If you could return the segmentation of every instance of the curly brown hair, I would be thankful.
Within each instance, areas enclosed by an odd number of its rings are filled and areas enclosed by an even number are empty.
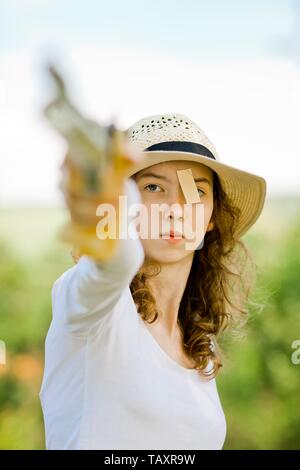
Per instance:
[[[183,347],[186,354],[193,359],[196,368],[202,376],[212,378],[216,376],[223,364],[221,350],[216,340],[226,329],[234,333],[240,331],[240,327],[245,325],[249,313],[247,304],[256,276],[256,266],[248,249],[242,240],[235,238],[234,234],[240,215],[240,210],[234,206],[229,198],[222,188],[217,174],[213,170],[213,181],[214,205],[211,219],[214,223],[214,228],[205,234],[204,243],[201,249],[195,251],[193,260],[187,283],[180,303],[178,317],[178,325],[181,332]],[[155,322],[160,316],[155,299],[148,282],[149,278],[158,275],[161,269],[159,263],[152,261],[146,260],[131,282],[130,289],[138,312],[144,321],[151,323]],[[81,256],[74,250],[70,252],[76,264]],[[211,363],[213,367],[207,372],[207,367]],[[257,306],[255,302],[249,302]]]
[[[221,351],[216,340],[220,333],[229,329],[236,333],[246,322],[248,317],[247,301],[255,280],[256,266],[246,245],[240,240],[235,238],[234,234],[240,215],[240,210],[234,206],[222,188],[217,174],[213,170],[213,177],[214,205],[211,219],[214,223],[214,228],[205,234],[204,243],[201,249],[195,251],[189,277],[180,303],[178,317],[178,325],[181,332],[184,350],[188,356],[192,358],[196,368],[202,376],[214,378],[222,366]],[[148,282],[149,278],[157,275],[160,271],[160,264],[147,260],[143,265],[133,279],[130,285],[131,292],[138,311],[144,321],[151,323],[155,322],[160,316],[156,306],[156,302]],[[212,364],[212,368],[207,372],[208,364]]]

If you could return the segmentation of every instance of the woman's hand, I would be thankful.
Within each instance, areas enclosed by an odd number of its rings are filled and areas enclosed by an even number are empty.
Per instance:
[[[107,259],[112,255],[116,247],[117,240],[107,238],[103,240],[98,240],[96,232],[96,227],[100,218],[95,214],[100,203],[111,203],[116,207],[119,193],[123,188],[116,188],[115,194],[111,193],[105,195],[104,191],[91,192],[87,191],[85,179],[85,175],[74,164],[68,151],[61,168],[61,181],[59,186],[64,196],[64,199],[70,215],[70,222],[63,227],[60,233],[60,238],[64,241],[73,244],[73,253],[76,253],[77,261],[81,255],[85,254],[90,256],[99,261]]]
[[[118,229],[119,217],[119,196],[125,194],[124,186],[126,173],[127,169],[135,163],[139,157],[124,138],[124,141],[117,140],[118,146],[114,142],[112,165],[107,167],[104,175],[95,174],[95,168],[92,175],[75,164],[70,149],[66,155],[61,168],[61,178],[60,187],[70,214],[70,222],[65,226],[61,232],[61,238],[65,241],[73,244],[73,249],[72,253],[76,255],[77,261],[81,254],[86,254],[98,260],[106,260],[113,255],[117,245],[117,239],[106,238],[101,240],[97,238],[96,229],[100,217],[96,215],[98,206],[102,203],[113,205],[116,213],[116,225]],[[94,186],[99,190],[91,190],[89,183],[92,176]]]
[[[61,167],[61,181],[59,187],[62,192],[71,217],[72,221],[77,224],[88,228],[95,227],[98,221],[96,214],[97,208],[101,202],[115,202],[118,196],[119,191],[123,190],[119,188],[115,188],[115,195],[111,194],[105,194],[105,191],[89,192],[86,186],[85,177],[83,172],[75,166],[69,152],[68,152]]]

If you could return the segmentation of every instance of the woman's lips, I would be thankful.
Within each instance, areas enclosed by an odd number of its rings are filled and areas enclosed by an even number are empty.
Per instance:
[[[184,239],[184,238],[183,234],[177,232],[171,231],[170,232],[163,234],[161,234],[161,237],[168,242],[172,244],[177,243],[178,243]]]

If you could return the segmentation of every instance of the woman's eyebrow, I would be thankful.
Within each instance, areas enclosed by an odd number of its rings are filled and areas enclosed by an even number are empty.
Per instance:
[[[138,180],[144,177],[153,177],[155,178],[164,180],[171,183],[171,180],[167,177],[163,175],[159,175],[151,172],[146,172],[141,175],[138,175],[137,178]]]
[[[210,185],[212,184],[210,180],[204,177],[197,177],[199,178],[194,178],[194,181],[197,182],[204,182],[209,184]]]
[[[146,172],[142,174],[137,176],[137,180],[141,179],[145,177],[153,177],[159,179],[164,180],[170,183],[171,183],[171,180],[167,177],[163,175],[156,174],[152,172]],[[199,178],[194,178],[194,181],[197,182],[202,182],[207,183],[210,185],[211,185],[211,181],[208,179],[204,177],[197,177]]]

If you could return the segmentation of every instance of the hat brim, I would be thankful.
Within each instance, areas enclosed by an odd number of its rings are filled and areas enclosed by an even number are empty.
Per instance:
[[[216,172],[219,178],[222,188],[234,205],[240,209],[241,213],[235,236],[238,239],[245,234],[256,221],[261,213],[263,208],[266,196],[266,183],[265,179],[257,175],[232,167],[221,162],[204,156],[193,153],[177,151],[146,151],[142,152],[143,158],[132,168],[125,174],[129,177],[141,170],[153,165],[170,161],[190,161],[203,164]]]

